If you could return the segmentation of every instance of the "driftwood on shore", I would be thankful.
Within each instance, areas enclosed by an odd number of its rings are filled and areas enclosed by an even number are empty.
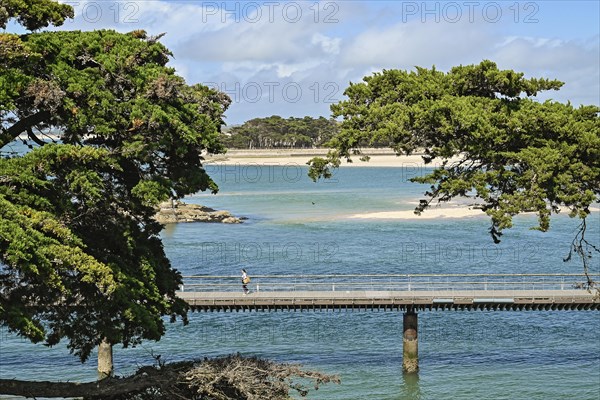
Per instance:
[[[313,371],[306,371],[293,364],[281,364],[254,357],[243,357],[238,354],[199,362],[182,362],[154,367],[142,367],[135,375],[125,378],[109,378],[96,382],[83,383],[67,382],[41,382],[6,379],[0,379],[0,394],[21,396],[31,398],[43,397],[47,398],[68,397],[102,400],[183,399],[203,399],[207,398],[225,400],[244,399],[248,400],[279,399],[289,398],[289,391],[295,391],[303,397],[310,391],[304,383],[311,382],[315,390],[322,384],[340,382],[338,377]],[[295,382],[298,377],[303,383]]]
[[[155,217],[157,221],[163,224],[189,222],[203,222],[216,223],[237,224],[242,222],[245,218],[234,217],[229,211],[218,211],[211,208],[200,205],[193,204],[189,204],[179,201],[161,203]]]

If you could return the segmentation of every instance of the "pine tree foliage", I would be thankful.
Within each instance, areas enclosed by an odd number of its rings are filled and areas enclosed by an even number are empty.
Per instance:
[[[88,32],[68,31],[21,34],[0,33],[0,151],[20,139],[32,149],[27,155],[0,159],[0,324],[34,341],[53,345],[66,338],[70,349],[84,361],[103,338],[113,344],[134,345],[146,339],[158,340],[165,331],[164,316],[186,318],[187,305],[174,295],[182,278],[167,259],[159,235],[162,228],[153,218],[156,205],[170,197],[177,198],[203,190],[216,191],[217,187],[202,167],[203,155],[225,150],[218,139],[225,111],[231,102],[226,95],[201,85],[189,85],[167,65],[172,53],[157,40],[140,30],[125,34],[107,30]],[[29,29],[60,24],[73,13],[70,7],[46,0],[4,0],[0,12],[2,25],[12,17]]]
[[[338,168],[342,159],[361,154],[361,148],[376,142],[386,142],[398,155],[420,153],[425,163],[429,164],[436,158],[444,161],[425,176],[415,177],[412,181],[431,185],[415,211],[418,215],[429,207],[433,201],[448,201],[457,197],[471,196],[478,199],[491,219],[490,232],[495,242],[499,241],[503,230],[512,227],[513,216],[523,212],[535,212],[539,218],[536,228],[544,232],[550,228],[550,216],[565,207],[571,216],[584,220],[590,213],[590,205],[600,200],[600,108],[590,105],[577,107],[549,100],[544,102],[536,101],[535,96],[542,91],[560,89],[562,82],[541,78],[526,79],[523,73],[499,69],[495,63],[486,60],[477,65],[458,66],[445,73],[434,69],[418,68],[414,71],[387,70],[365,77],[361,83],[351,83],[345,92],[347,99],[331,106],[334,116],[342,119],[340,133],[329,142],[331,150],[327,157],[311,159],[309,174],[314,180],[331,175],[331,168]],[[585,238],[585,222],[572,248],[586,260],[597,248]]]

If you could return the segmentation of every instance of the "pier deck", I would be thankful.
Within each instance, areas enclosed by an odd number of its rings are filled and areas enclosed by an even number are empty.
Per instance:
[[[319,276],[314,275],[301,277],[266,276],[253,278],[253,283],[248,286],[251,291],[248,295],[243,293],[237,277],[188,277],[187,283],[177,295],[188,303],[196,311],[291,310],[373,309],[380,310],[491,310],[509,311],[514,310],[600,310],[600,298],[596,289],[588,290],[582,287],[574,288],[581,280],[581,275],[413,275],[409,276],[371,275]]]

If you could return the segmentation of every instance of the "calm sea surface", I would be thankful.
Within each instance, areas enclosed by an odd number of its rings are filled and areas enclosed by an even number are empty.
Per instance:
[[[159,343],[149,342],[134,349],[115,349],[117,374],[133,372],[139,365],[152,363],[152,353],[170,361],[236,353],[262,356],[279,361],[303,363],[306,367],[340,375],[343,384],[326,386],[308,396],[313,399],[600,399],[600,312],[421,312],[419,316],[420,374],[404,377],[401,372],[402,312],[347,312],[193,313],[189,326],[169,325],[168,333]],[[275,274],[450,273],[581,273],[579,262],[563,263],[578,222],[562,215],[553,220],[550,232],[542,233],[528,228],[536,223],[535,216],[519,216],[500,244],[495,246],[488,234],[489,221],[486,217],[418,220],[359,220],[350,216],[372,212],[413,209],[426,187],[407,182],[409,178],[428,171],[420,168],[341,168],[332,180],[315,184],[307,178],[304,166],[292,164],[276,166],[208,166],[209,171],[222,188],[218,195],[196,194],[185,201],[227,210],[250,219],[241,225],[185,224],[169,226],[163,233],[165,248],[174,266],[184,274],[237,275],[242,266],[252,275]],[[0,376],[4,378],[91,380],[95,379],[94,361],[81,365],[62,345],[51,349],[31,344],[2,330],[0,338]],[[591,218],[589,238],[600,243],[600,216],[596,211]],[[600,265],[595,257],[593,270],[600,273]]]

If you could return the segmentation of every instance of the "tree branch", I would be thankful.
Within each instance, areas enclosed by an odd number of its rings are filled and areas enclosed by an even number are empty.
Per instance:
[[[7,129],[0,133],[0,148],[11,142],[22,133],[27,131],[27,130],[40,123],[43,122],[51,117],[50,111],[40,111],[30,116],[23,118]]]
[[[576,234],[572,241],[568,255],[564,259],[565,263],[571,259],[574,251],[582,260],[584,268],[584,273],[587,280],[585,286],[589,291],[596,286],[597,294],[600,295],[600,288],[590,275],[590,270],[589,266],[590,260],[593,256],[593,251],[600,253],[600,249],[586,239],[585,235],[587,228],[586,218],[583,218]]]
[[[38,138],[33,132],[32,128],[30,127],[27,128],[28,137],[40,146],[44,146],[45,144],[45,142]]]
[[[4,395],[12,395],[30,398],[44,397],[48,398],[67,397],[82,397],[113,396],[141,390],[157,385],[156,376],[140,376],[136,375],[125,379],[109,378],[101,381],[85,383],[67,382],[33,381],[28,381],[8,379],[0,379],[0,392]]]

